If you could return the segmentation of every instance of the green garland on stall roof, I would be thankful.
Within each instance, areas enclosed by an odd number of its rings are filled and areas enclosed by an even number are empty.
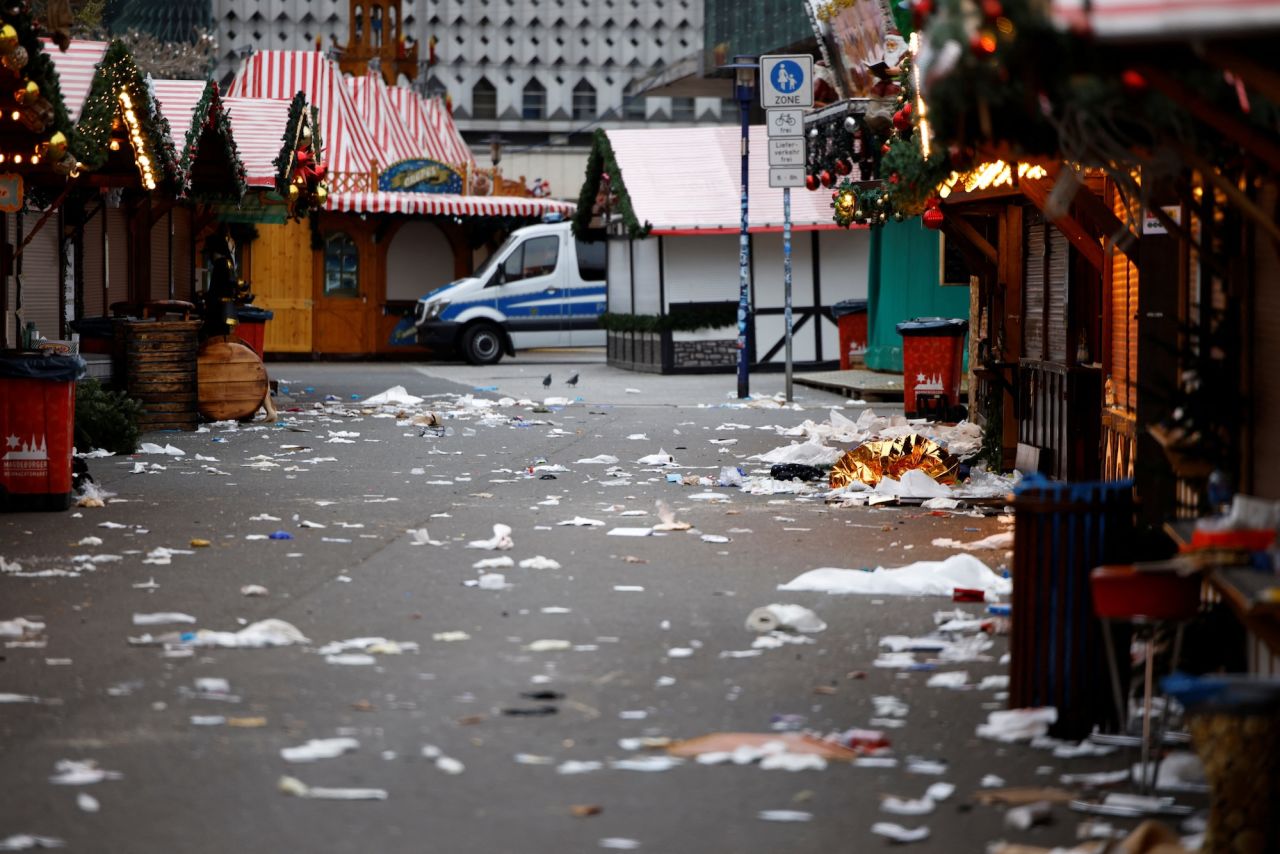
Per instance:
[[[617,212],[622,215],[623,223],[630,237],[634,239],[644,239],[652,228],[652,224],[647,222],[641,224],[636,215],[616,161],[615,155],[606,133],[602,128],[594,131],[592,148],[589,155],[584,184],[581,190],[577,209],[572,218],[572,229],[575,235],[584,234],[589,228],[593,215],[592,211],[603,174],[607,174],[611,177],[610,192],[617,197]]]
[[[18,41],[28,54],[28,63],[21,71],[21,75],[39,86],[41,95],[52,105],[54,112],[54,121],[44,132],[47,137],[60,130],[69,141],[73,138],[74,128],[67,112],[54,62],[47,52],[28,4],[24,3],[0,5],[0,21],[14,27],[18,34]]]
[[[205,131],[210,129],[222,144],[224,153],[234,169],[234,186],[232,195],[238,203],[248,191],[246,170],[238,152],[231,126],[229,115],[221,99],[217,83],[209,80],[193,112],[193,116],[199,117],[186,132],[185,146],[178,165],[183,177],[183,197],[189,197],[191,190],[191,174],[200,150],[199,145]],[[226,194],[217,194],[220,198]]]
[[[135,105],[134,109],[156,164],[157,184],[167,184],[176,191],[182,192],[184,177],[168,123],[157,107],[150,88],[125,44],[118,39],[110,44],[96,70],[86,102],[71,142],[71,150],[78,160],[91,170],[99,169],[107,163],[113,121],[119,108],[118,93],[126,89]]]
[[[277,168],[275,186],[277,192],[285,197],[291,180],[295,162],[300,123],[307,119],[312,133],[311,147],[316,163],[323,163],[323,151],[318,108],[308,107],[305,92],[299,91],[294,96],[290,104],[281,150],[272,163]]]

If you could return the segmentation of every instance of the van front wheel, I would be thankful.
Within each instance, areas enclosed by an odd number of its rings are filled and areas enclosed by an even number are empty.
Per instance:
[[[496,364],[501,358],[503,350],[503,338],[500,330],[491,324],[481,323],[469,328],[463,336],[461,347],[464,358],[470,363],[476,365],[487,365]]]

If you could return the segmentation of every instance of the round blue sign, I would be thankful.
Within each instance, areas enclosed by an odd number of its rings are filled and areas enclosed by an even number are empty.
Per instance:
[[[782,60],[775,65],[772,72],[772,83],[775,89],[784,94],[791,94],[800,89],[804,82],[804,71],[798,63],[792,60]]]

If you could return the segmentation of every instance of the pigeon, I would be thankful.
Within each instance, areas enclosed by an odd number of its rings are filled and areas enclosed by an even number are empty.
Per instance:
[[[546,388],[550,387],[552,380],[552,375],[548,374],[543,378],[542,383],[543,387]]]
[[[566,385],[573,387],[576,387],[579,379],[579,375],[576,371],[567,381],[566,379]]]

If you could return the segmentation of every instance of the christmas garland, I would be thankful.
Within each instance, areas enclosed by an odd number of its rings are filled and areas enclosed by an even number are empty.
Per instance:
[[[327,170],[322,158],[323,151],[318,109],[307,105],[304,91],[298,91],[291,102],[281,151],[273,161],[277,169],[275,186],[277,191],[288,205],[290,218],[298,220],[324,208],[328,197],[328,188],[326,182]]]
[[[577,209],[572,218],[572,229],[575,235],[583,234],[589,229],[591,220],[595,214],[594,208],[602,180],[607,180],[610,197],[609,208],[621,214],[624,226],[632,239],[641,239],[647,236],[652,227],[651,223],[640,223],[635,213],[606,133],[602,128],[594,131],[593,142],[586,169],[586,179],[581,190]]]
[[[75,168],[75,159],[66,154],[73,128],[66,110],[56,69],[39,36],[41,25],[32,15],[26,2],[6,2],[0,9],[0,83],[8,90],[0,100],[6,119],[12,112],[22,125],[22,130],[7,132],[11,144],[24,133],[30,135],[31,153],[35,153],[62,174],[69,174]],[[19,144],[17,150],[27,147]]]
[[[233,169],[234,183],[230,195],[238,203],[248,191],[247,174],[236,145],[229,116],[221,99],[218,84],[209,80],[193,112],[195,119],[186,133],[185,144],[179,163],[179,169],[184,177],[183,198],[189,197],[192,189],[192,171],[200,152],[200,144],[206,133],[211,134],[213,139],[221,145],[221,152]],[[214,193],[215,198],[225,199],[226,193]]]
[[[134,107],[133,111],[148,149],[145,155],[159,165],[155,171],[168,186],[176,192],[184,191],[183,176],[167,120],[158,110],[150,86],[137,67],[126,46],[120,40],[111,43],[98,66],[84,107],[71,144],[73,155],[90,170],[101,169],[108,161],[113,125],[121,108],[120,95],[125,92]]]

